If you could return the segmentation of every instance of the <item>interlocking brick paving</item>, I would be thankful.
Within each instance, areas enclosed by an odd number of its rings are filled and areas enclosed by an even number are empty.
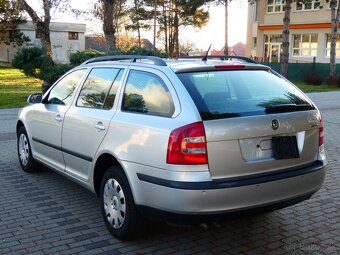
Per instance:
[[[163,223],[153,223],[149,234],[135,241],[125,242],[115,239],[110,235],[102,221],[98,198],[87,190],[47,169],[35,174],[27,174],[20,169],[16,153],[15,126],[17,109],[11,110],[0,110],[0,254],[162,254],[325,254],[340,254],[340,198],[340,156],[340,92],[331,92],[326,94],[315,93],[310,95],[322,111],[325,125],[325,140],[329,164],[325,183],[321,190],[308,200],[293,206],[273,212],[221,222],[191,226],[182,226]]]

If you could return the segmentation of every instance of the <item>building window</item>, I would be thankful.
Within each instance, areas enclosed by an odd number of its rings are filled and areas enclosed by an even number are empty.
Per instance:
[[[331,9],[331,5],[332,1],[328,1],[328,8]],[[337,2],[335,8],[337,8],[339,1],[337,0]]]
[[[78,40],[78,32],[69,32],[69,40]]]
[[[257,37],[253,37],[252,40],[252,48],[255,49],[257,48]]]
[[[283,34],[274,34],[270,35],[264,35],[264,62],[279,62],[280,55],[281,51],[282,35]]]
[[[326,34],[326,56],[329,57],[330,57],[331,43],[331,34]],[[340,57],[340,34],[337,35],[336,44],[336,56],[339,57]]]
[[[272,35],[264,35],[264,42],[269,44],[270,43],[282,43],[282,34],[274,34]]]
[[[258,10],[257,1],[254,1],[254,5],[253,3],[254,7],[253,6],[254,10],[254,15],[253,20],[254,22],[258,21]]]
[[[304,3],[302,2],[297,2],[296,5],[296,10],[298,11],[302,11],[315,10],[319,9],[320,5],[320,1],[318,0],[312,0],[314,1]]]
[[[277,13],[284,12],[285,0],[267,0],[267,13]]]
[[[292,55],[295,56],[316,56],[317,54],[318,35],[316,34],[293,34],[293,40]]]

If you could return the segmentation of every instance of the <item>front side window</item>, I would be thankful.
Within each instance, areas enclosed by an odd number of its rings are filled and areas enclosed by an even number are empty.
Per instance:
[[[331,34],[326,34],[326,56],[329,57],[330,57],[331,41]],[[338,34],[336,40],[336,56],[339,57],[340,57],[340,34]]]
[[[83,86],[78,98],[76,105],[80,107],[95,108],[103,108],[110,109],[113,105],[114,100],[119,82],[120,80],[114,83],[114,82],[118,76],[120,69],[106,68],[95,68],[92,69]],[[111,101],[104,104],[108,98],[108,94],[111,89],[110,95],[113,95],[108,99]],[[111,87],[115,87],[112,90]]]
[[[313,1],[302,3],[304,2],[297,2],[296,5],[296,10],[299,11],[317,10],[318,10],[320,6],[320,1],[318,0],[313,0]]]
[[[294,87],[284,80],[267,71],[261,70],[232,70],[228,71],[213,71],[186,73],[180,73],[178,76],[186,88],[193,100],[203,120],[207,120],[225,118],[232,118],[246,116],[262,115],[283,112],[288,112],[315,109],[308,102],[305,96]]]
[[[172,98],[170,93],[166,85],[162,79],[158,76],[154,74],[142,71],[132,70],[129,74],[127,82],[124,93],[122,109],[124,111],[140,113],[169,117],[173,116],[174,110],[174,106]]]
[[[295,56],[316,56],[317,54],[318,39],[318,35],[316,34],[293,34],[293,40],[292,55]]]
[[[285,0],[267,0],[267,13],[277,13],[284,12]]]
[[[46,100],[46,103],[49,104],[70,105],[72,101],[72,97],[75,89],[80,82],[84,75],[86,71],[86,69],[80,69],[82,70],[78,70],[71,73],[66,76],[55,85],[51,90]]]

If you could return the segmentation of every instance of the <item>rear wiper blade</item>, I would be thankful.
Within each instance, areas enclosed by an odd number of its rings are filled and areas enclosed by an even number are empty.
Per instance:
[[[268,113],[274,113],[287,112],[294,111],[309,110],[314,108],[309,104],[271,104],[272,105],[267,105],[265,108],[265,112]]]

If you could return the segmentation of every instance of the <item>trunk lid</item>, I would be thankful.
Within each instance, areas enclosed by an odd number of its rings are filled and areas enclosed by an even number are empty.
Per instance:
[[[267,173],[290,169],[294,169],[311,164],[317,160],[319,145],[319,121],[320,115],[318,111],[312,111],[296,112],[281,114],[275,114],[267,115],[205,121],[204,124],[206,133],[209,167],[212,178],[215,180],[230,178],[248,177]],[[274,158],[273,137],[284,137],[282,136],[296,137],[296,145],[298,153],[298,158],[291,155],[284,159],[278,159]],[[294,144],[286,144],[282,150],[294,150]],[[275,131],[272,127],[273,120],[278,121],[279,126]]]

